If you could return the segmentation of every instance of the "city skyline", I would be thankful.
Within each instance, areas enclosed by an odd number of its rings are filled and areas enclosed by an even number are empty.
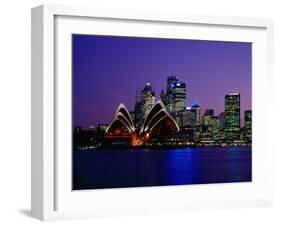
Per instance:
[[[104,36],[89,36],[73,35],[73,119],[74,126],[89,126],[102,123],[108,124],[112,119],[112,115],[120,103],[124,103],[130,110],[134,110],[136,95],[136,91],[140,91],[148,80],[156,93],[156,100],[160,99],[160,91],[166,89],[166,78],[172,75],[177,76],[180,80],[186,84],[186,106],[191,106],[194,101],[198,101],[203,109],[214,109],[214,114],[218,116],[220,112],[224,112],[224,99],[226,94],[236,92],[241,93],[241,120],[245,110],[251,110],[251,62],[251,43],[218,42],[187,40],[153,39],[151,38],[136,38]],[[201,61],[202,66],[191,57],[192,54],[198,60],[197,54],[200,49],[202,57]],[[166,64],[170,56],[162,57],[164,51],[171,54],[175,59]],[[151,62],[148,66],[141,70],[139,65],[144,66],[146,62]],[[188,50],[192,53],[185,54],[183,50]],[[210,50],[214,51],[214,47],[217,50],[211,55]],[[151,49],[142,48],[151,46]],[[178,56],[179,57],[175,57],[175,50]],[[129,56],[136,59],[130,60]],[[211,79],[205,78],[212,75]],[[120,56],[116,58],[118,53]],[[230,77],[234,74],[238,75]],[[116,70],[115,73],[111,70]]]

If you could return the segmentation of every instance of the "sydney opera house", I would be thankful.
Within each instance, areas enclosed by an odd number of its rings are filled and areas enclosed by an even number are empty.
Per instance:
[[[178,125],[174,118],[169,114],[161,100],[160,100],[155,103],[141,122],[136,126],[130,114],[125,105],[121,103],[117,109],[115,113],[112,121],[105,131],[103,142],[103,146],[129,146],[127,147],[136,146],[149,146],[157,144],[163,144],[166,139],[172,139],[180,130]]]

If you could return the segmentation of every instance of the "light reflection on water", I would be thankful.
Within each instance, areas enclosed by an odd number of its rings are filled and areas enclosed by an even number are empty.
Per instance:
[[[122,187],[174,185],[230,182],[251,181],[252,175],[251,168],[252,164],[251,153],[251,147],[201,147],[199,148],[184,148],[161,150],[141,149],[121,150],[78,151],[74,151],[73,160],[73,189],[109,188]]]

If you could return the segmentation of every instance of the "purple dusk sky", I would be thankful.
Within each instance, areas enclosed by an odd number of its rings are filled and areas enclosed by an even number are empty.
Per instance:
[[[239,92],[241,96],[241,119],[245,110],[251,109],[251,64],[252,47],[251,43],[212,41],[144,38],[85,35],[73,35],[73,125],[78,126],[85,126],[96,125],[100,123],[110,123],[117,107],[121,102],[125,104],[129,111],[134,109],[136,91],[142,89],[149,80],[156,93],[156,99],[159,99],[161,89],[165,90],[167,77],[173,75],[177,76],[181,81],[186,83],[187,91],[187,106],[191,106],[193,101],[198,101],[203,109],[214,109],[216,115],[224,110],[224,95],[231,92]]]

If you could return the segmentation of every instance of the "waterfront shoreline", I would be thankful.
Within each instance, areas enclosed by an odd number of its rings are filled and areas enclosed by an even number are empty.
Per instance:
[[[222,147],[252,147],[252,145],[250,144],[246,144],[242,146],[240,145],[186,145],[176,146],[172,145],[164,146],[127,146],[128,147],[120,146],[102,147],[78,147],[73,149],[73,151],[90,150],[95,150],[99,151],[108,150],[125,150],[123,151],[130,150],[139,150],[144,149],[163,150],[179,149],[184,148],[208,148],[215,147],[213,148]]]

